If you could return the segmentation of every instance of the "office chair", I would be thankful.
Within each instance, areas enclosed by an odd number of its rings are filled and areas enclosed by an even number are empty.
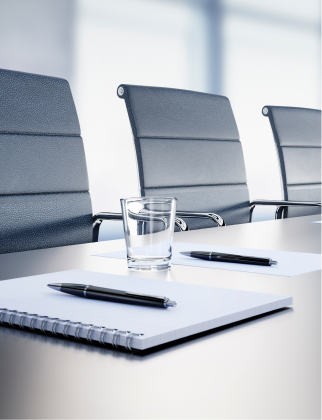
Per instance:
[[[184,219],[190,229],[208,228],[217,225],[246,223],[250,221],[250,205],[242,147],[239,138],[239,134],[229,100],[225,97],[221,96],[183,90],[154,87],[126,85],[121,84],[117,91],[119,97],[125,101],[133,133],[139,174],[140,192],[142,196],[173,196],[177,198],[177,216]],[[189,224],[185,219],[189,217]]]
[[[286,203],[280,202],[276,212],[276,217],[281,218],[294,217],[318,214],[321,213],[321,110],[290,107],[269,106],[265,106],[262,110],[263,115],[269,118],[274,137],[280,165],[282,185],[283,197]],[[286,206],[290,200],[299,202],[296,206]]]
[[[77,114],[68,82],[63,79],[0,69],[0,253],[5,253],[86,243],[98,240],[99,227],[103,219],[122,220],[121,214],[101,213],[93,217],[84,150]]]

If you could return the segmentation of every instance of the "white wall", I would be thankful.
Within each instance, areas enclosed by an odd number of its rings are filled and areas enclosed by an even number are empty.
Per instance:
[[[0,0],[0,68],[41,74],[65,78],[71,80],[73,76],[74,64],[73,48],[74,38],[74,25],[75,5],[74,0]]]

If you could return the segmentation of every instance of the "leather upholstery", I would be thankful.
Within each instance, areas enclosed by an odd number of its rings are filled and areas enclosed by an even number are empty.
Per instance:
[[[1,182],[0,187],[0,194],[21,194],[44,193],[88,191],[89,187],[87,173],[84,149],[82,138],[78,136],[73,136],[66,137],[60,136],[0,134],[0,154],[1,158],[0,175]]]
[[[231,140],[239,140],[239,135],[236,123],[233,118],[227,118],[227,114],[231,117],[232,113],[231,107],[229,101],[226,97],[184,90],[142,86],[125,85],[121,85],[125,91],[125,95],[119,97],[127,99],[135,124],[136,135],[140,138],[142,137],[163,138],[177,138]]]
[[[211,185],[207,186],[192,186],[188,187],[147,189],[142,195],[147,196],[159,196],[170,197],[175,196],[177,199],[177,209],[181,211],[204,212],[202,213],[214,212],[224,217],[226,224],[232,225],[250,221],[249,198],[247,185],[230,185],[228,189],[226,185]],[[217,226],[207,219],[190,218],[186,220],[190,230],[213,227]]]
[[[269,117],[279,158],[283,188],[284,200],[305,201],[310,201],[321,202],[321,110],[289,107],[265,106],[263,109],[263,115]],[[290,207],[284,212],[284,217],[294,217],[308,215],[318,214],[322,211],[317,207]]]
[[[80,192],[76,193],[40,194],[10,195],[0,196],[0,216],[1,226],[0,253],[5,253],[26,250],[37,249],[92,242],[92,223],[91,200],[88,192]]]
[[[220,180],[222,184],[233,184],[246,183],[245,171],[241,143],[237,141],[183,140],[183,141],[164,139],[140,139],[140,145],[144,167],[144,179],[146,188],[153,187],[175,186],[208,185],[213,183],[213,180]],[[178,172],[178,163],[180,159],[184,160]],[[226,170],[227,161],[231,166],[231,171]],[[162,177],[160,177],[160,172],[164,172]],[[199,169],[192,171],[194,167]]]
[[[141,196],[173,196],[177,198],[177,209],[181,211],[212,212],[220,214],[225,220],[227,225],[250,222],[250,205],[242,147],[239,138],[239,134],[229,100],[226,97],[182,90],[141,86],[122,85],[118,88],[118,96],[125,100],[134,137],[138,165]],[[205,219],[189,219],[188,224],[190,229],[195,229],[215,226],[212,221]],[[121,87],[124,93],[119,95]]]
[[[10,133],[55,134],[80,135],[80,128],[76,111],[68,81],[57,78],[0,69],[0,133]]]
[[[62,79],[4,70],[0,70],[0,253],[3,253],[91,242],[93,237],[92,220],[92,212],[83,142],[80,136],[80,129],[75,107],[68,82]]]

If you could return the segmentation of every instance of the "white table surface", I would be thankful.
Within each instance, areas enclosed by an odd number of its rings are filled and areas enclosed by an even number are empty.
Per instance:
[[[294,307],[211,332],[167,347],[143,356],[115,351],[4,327],[0,327],[0,418],[6,418],[260,418],[321,418],[321,272],[317,271],[293,277],[287,277],[174,265],[169,272],[136,273],[127,271],[126,260],[92,257],[92,254],[118,250],[125,246],[122,240],[41,250],[0,255],[0,280],[76,268],[109,273],[156,278],[163,280],[288,295],[293,296]],[[309,222],[320,220],[319,216],[306,217],[216,228],[175,234],[174,241],[315,253],[321,253],[321,224]]]

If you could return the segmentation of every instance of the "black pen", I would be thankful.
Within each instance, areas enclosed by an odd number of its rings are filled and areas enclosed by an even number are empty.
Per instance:
[[[65,293],[84,298],[100,300],[121,303],[143,305],[166,308],[176,306],[176,302],[170,300],[169,298],[161,296],[154,296],[124,291],[105,288],[88,285],[66,283],[56,284],[48,284],[47,286],[55,290]]]
[[[268,258],[262,258],[250,256],[245,256],[230,254],[220,253],[216,252],[194,251],[190,251],[188,252],[180,252],[180,254],[195,258],[213,261],[224,262],[245,264],[260,265],[269,266],[277,264],[277,261],[273,261],[272,259]]]

